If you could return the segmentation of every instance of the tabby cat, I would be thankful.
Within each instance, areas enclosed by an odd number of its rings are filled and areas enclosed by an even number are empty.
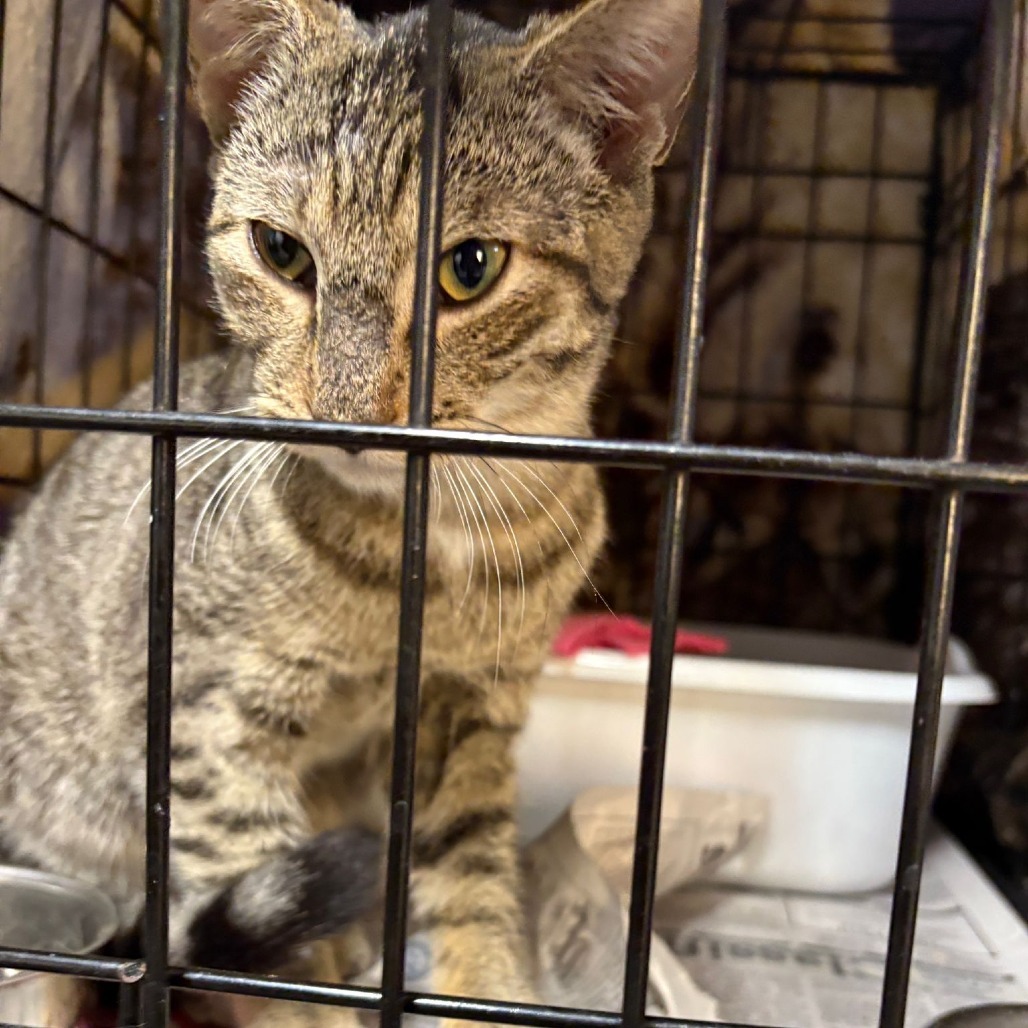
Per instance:
[[[344,948],[330,944],[375,899],[385,818],[397,642],[404,460],[402,454],[206,439],[180,448],[173,679],[170,944],[172,961],[340,979]],[[385,424],[406,423],[421,124],[419,70],[426,20],[423,10],[368,24],[327,0],[192,0],[189,31],[196,97],[215,144],[208,253],[221,316],[236,345],[230,357],[212,356],[182,367],[181,408],[191,411],[242,411],[271,417]],[[515,33],[468,15],[456,15],[449,101],[444,232],[433,423],[440,427],[588,436],[591,399],[652,216],[652,171],[671,147],[694,69],[698,4],[692,0],[592,0],[568,15],[539,17]],[[445,456],[433,459],[412,867],[412,919],[432,934],[438,992],[529,1000],[533,994],[518,905],[513,744],[549,643],[604,540],[604,508],[593,469]],[[80,439],[49,476],[8,542],[0,572],[0,844],[7,859],[92,880],[117,898],[126,929],[138,918],[143,889],[148,439],[101,434]],[[251,1002],[235,1006],[236,1022],[256,1025],[341,1024],[352,1016],[341,1010]],[[150,391],[142,387],[124,403],[146,408]]]

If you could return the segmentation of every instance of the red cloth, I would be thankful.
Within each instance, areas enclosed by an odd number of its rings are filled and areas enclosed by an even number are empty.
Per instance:
[[[566,620],[551,650],[558,657],[571,658],[584,649],[614,649],[631,656],[645,655],[649,652],[652,633],[650,626],[632,617],[603,614],[572,616]],[[675,652],[680,654],[723,655],[728,651],[727,641],[719,637],[689,632],[679,629],[675,638]]]

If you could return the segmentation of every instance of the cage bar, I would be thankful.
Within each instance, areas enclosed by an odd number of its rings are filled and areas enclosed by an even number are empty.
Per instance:
[[[96,304],[96,283],[99,234],[101,146],[101,135],[104,111],[104,89],[108,63],[111,0],[103,0],[103,4],[99,33],[99,50],[96,68],[96,86],[93,98],[94,105],[89,173],[88,209],[86,234],[89,241],[87,256],[85,310],[85,322],[79,350],[79,364],[83,382],[81,403],[90,407],[92,376],[93,341],[92,337]]]
[[[642,1025],[646,1019],[653,906],[655,893],[665,760],[671,695],[671,675],[679,608],[689,484],[687,471],[664,472],[660,535],[654,595],[654,614],[647,687],[635,836],[622,1013],[625,1026]],[[669,439],[673,444],[691,442],[695,424],[706,285],[724,72],[725,0],[704,0],[701,13],[697,81],[700,90],[693,103],[691,187],[683,299],[674,373],[674,397]]]
[[[954,590],[964,494],[952,487],[935,494],[930,522],[934,537],[931,544],[910,752],[880,1015],[880,1028],[904,1028],[926,836],[930,814],[934,762]],[[983,334],[993,208],[997,192],[1001,134],[1003,130],[1014,34],[1014,0],[993,0],[990,8],[972,148],[971,208],[968,238],[962,260],[957,330],[957,369],[948,426],[947,456],[951,461],[969,458],[976,386]]]
[[[429,496],[429,453],[411,453],[407,455],[397,674],[393,740],[390,827],[384,917],[381,1028],[401,1028],[403,1008],[407,916],[424,600],[425,560]],[[409,424],[420,429],[431,425],[435,337],[438,301],[436,282],[442,233],[446,114],[449,77],[449,50],[453,10],[451,0],[434,0],[428,5],[422,68],[422,126],[419,224],[412,340]]]
[[[54,147],[61,32],[63,17],[63,0],[53,0],[46,118],[44,140],[41,212],[36,260],[36,291],[35,336],[32,355],[35,373],[34,396],[36,403],[42,404],[45,398],[46,376],[46,340],[48,332],[49,300],[49,265],[51,221],[53,214],[54,184]],[[34,431],[32,441],[32,475],[37,478],[42,468],[42,437],[40,431]]]
[[[174,593],[176,437],[170,433],[153,436],[151,486],[146,781],[146,892],[143,916],[143,951],[147,967],[141,997],[144,1022],[149,1028],[166,1028],[169,1017],[168,963],[171,698]],[[182,149],[186,70],[187,6],[184,0],[168,0],[161,6],[165,44],[163,79],[159,257],[155,335],[153,410],[167,412],[177,409],[179,356],[178,351]]]
[[[611,466],[711,472],[766,477],[892,485],[923,489],[945,484],[973,492],[1007,492],[1028,490],[1028,469],[1022,465],[941,459],[877,457],[868,455],[711,444],[658,442],[522,435],[270,419],[187,413],[41,407],[34,405],[0,404],[0,426],[86,431],[111,431],[141,434],[167,433],[180,437],[206,437],[346,446],[380,450],[553,460]]]

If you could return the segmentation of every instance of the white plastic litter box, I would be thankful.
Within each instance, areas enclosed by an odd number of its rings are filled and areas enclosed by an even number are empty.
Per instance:
[[[689,628],[726,638],[729,648],[725,657],[676,655],[672,675],[673,687],[665,781],[668,786],[726,788],[765,795],[771,805],[765,832],[719,871],[719,877],[739,884],[826,893],[862,892],[885,887],[894,877],[916,681],[917,649],[898,645],[823,634],[704,625]],[[648,659],[606,650],[583,650],[572,660],[552,660],[543,673],[519,747],[522,837],[533,839],[586,787],[637,785]],[[996,701],[995,685],[977,670],[965,646],[951,641],[944,684],[936,772],[944,762],[963,709]]]

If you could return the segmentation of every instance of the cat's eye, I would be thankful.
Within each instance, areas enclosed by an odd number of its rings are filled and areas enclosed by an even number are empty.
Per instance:
[[[496,283],[506,264],[511,249],[506,243],[469,238],[443,254],[440,266],[439,281],[445,302],[452,304],[466,303],[481,297]]]
[[[304,288],[311,289],[315,283],[315,264],[312,256],[305,246],[292,236],[266,223],[257,221],[252,224],[252,235],[255,248],[262,261],[277,275]]]

